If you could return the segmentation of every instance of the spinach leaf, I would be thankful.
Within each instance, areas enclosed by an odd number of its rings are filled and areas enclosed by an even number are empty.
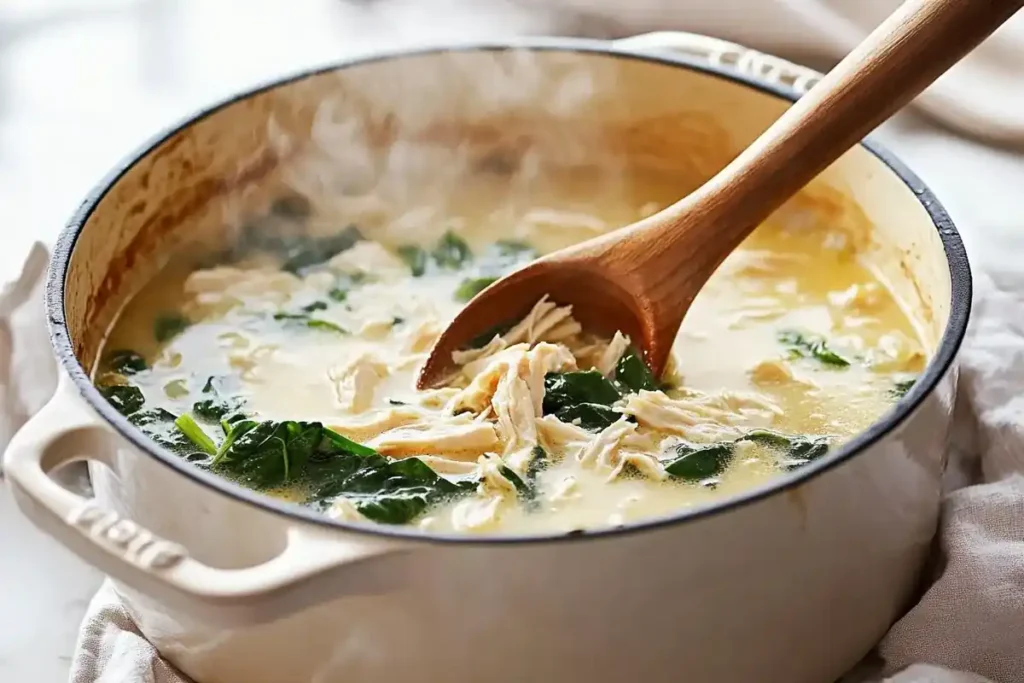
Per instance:
[[[273,315],[274,320],[288,322],[299,323],[310,329],[334,332],[341,334],[348,334],[348,331],[339,325],[333,322],[313,317],[307,312],[294,313],[286,312],[278,312]]]
[[[499,240],[485,250],[478,260],[477,269],[481,277],[492,277],[496,279],[537,258],[538,254],[531,246],[522,242],[506,240]]]
[[[787,435],[769,430],[754,430],[739,438],[737,442],[748,441],[762,444],[779,452],[783,457],[779,465],[784,469],[791,470],[819,458],[828,452],[831,439],[827,436],[795,435]]]
[[[439,268],[457,270],[472,258],[472,253],[467,243],[452,231],[447,231],[442,237],[432,251],[430,255]]]
[[[217,455],[217,446],[212,440],[191,416],[184,414],[175,419],[175,424],[182,434],[183,434],[201,451],[211,456]]]
[[[321,301],[315,301],[302,307],[302,311],[307,313],[311,313],[316,311],[325,310],[328,308],[328,303]]]
[[[149,438],[161,446],[181,455],[185,455],[196,452],[196,448],[191,440],[179,431],[175,423],[176,416],[163,408],[147,408],[135,412],[128,417],[129,421],[141,430]]]
[[[306,326],[312,329],[334,332],[340,334],[349,334],[346,329],[335,323],[320,319],[310,319],[306,324]]]
[[[368,456],[377,455],[377,451],[370,447],[358,443],[340,434],[329,428],[323,427],[323,435],[325,442],[321,446],[321,450],[346,453],[362,456]]]
[[[499,468],[501,475],[511,482],[515,488],[519,497],[525,498],[533,495],[530,488],[518,474],[510,468],[504,465]]]
[[[889,391],[891,397],[898,400],[907,394],[917,381],[917,377],[906,379],[895,382],[891,389]]]
[[[548,467],[550,462],[546,453],[540,445],[534,447],[532,454],[533,456],[527,469],[525,483],[526,491],[520,494],[526,505],[526,510],[533,510],[537,508],[538,504],[536,499],[539,492],[539,474]]]
[[[154,336],[157,342],[162,343],[167,342],[178,335],[191,325],[191,321],[179,313],[166,313],[157,317],[154,323]]]
[[[320,483],[310,498],[310,502],[325,504],[331,499],[343,495],[361,514],[376,522],[391,524],[403,524],[412,520],[434,504],[471,492],[477,485],[473,482],[452,482],[440,476],[418,458],[413,457],[400,460],[391,460],[377,454],[369,455],[336,454],[329,455],[318,453],[311,459],[310,480]]]
[[[100,392],[109,403],[119,412],[127,416],[141,409],[145,402],[143,394],[139,388],[131,385],[109,385],[98,388]]]
[[[338,287],[334,287],[328,292],[328,296],[334,301],[339,302],[344,302],[347,298],[348,294],[348,290]]]
[[[196,402],[192,405],[192,412],[200,419],[211,422],[218,422],[230,414],[238,411],[243,406],[244,402],[240,397],[223,396],[218,386],[225,378],[209,377],[202,390],[203,394],[209,397]]]
[[[553,414],[561,421],[568,424],[575,424],[588,431],[598,432],[609,426],[621,418],[622,414],[609,406],[592,403],[582,403],[573,405],[568,405],[558,410]]]
[[[615,385],[595,370],[561,373],[548,373],[544,378],[545,392],[543,406],[544,414],[554,413],[563,408],[584,403],[589,403],[607,406],[619,400],[622,396]]]
[[[364,238],[359,229],[355,225],[350,225],[336,234],[320,238],[305,237],[286,250],[284,262],[281,269],[289,272],[301,274],[311,267],[319,265],[327,261],[339,253],[346,251]]]
[[[201,419],[211,422],[217,422],[231,413],[237,411],[241,403],[240,401],[222,398],[213,398],[202,400],[194,403],[192,407],[192,412]]]
[[[465,303],[469,301],[487,287],[498,279],[497,277],[477,277],[464,279],[459,285],[455,291],[454,296],[454,300]]]
[[[409,267],[412,275],[415,277],[421,277],[426,271],[428,257],[426,251],[420,247],[415,245],[404,245],[397,248],[396,253]]]
[[[589,431],[600,431],[620,418],[621,413],[609,407],[622,397],[617,387],[596,370],[589,371],[562,373],[549,373],[544,377],[545,393],[543,403],[543,414],[554,414],[560,421],[576,424]]]
[[[129,376],[148,369],[148,365],[143,357],[139,354],[130,350],[116,350],[109,353],[106,358],[106,365],[110,371],[126,376]]]
[[[225,441],[219,449],[214,449],[213,468],[252,488],[263,489],[281,486],[298,478],[303,472],[312,454],[319,446],[323,437],[323,425],[317,422],[275,421],[256,422],[249,420],[243,420],[233,424]]]
[[[310,200],[305,196],[298,194],[289,194],[278,197],[271,205],[269,210],[270,214],[283,218],[295,220],[306,220],[312,213],[312,206]]]
[[[695,447],[685,444],[680,444],[675,447],[677,457],[665,466],[666,472],[674,477],[690,481],[703,481],[717,476],[722,473],[731,461],[735,446],[731,443],[717,443],[699,447]]]
[[[846,367],[850,366],[850,361],[829,348],[823,337],[805,334],[795,330],[781,330],[777,336],[779,343],[787,347],[792,358],[813,358],[826,365],[834,367]]]
[[[616,365],[614,378],[618,384],[628,390],[628,393],[634,393],[643,390],[654,390],[658,388],[657,383],[652,373],[634,347],[630,347],[620,358]]]

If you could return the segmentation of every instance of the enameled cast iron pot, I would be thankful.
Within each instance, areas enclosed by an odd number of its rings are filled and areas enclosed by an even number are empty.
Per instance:
[[[871,648],[913,597],[936,524],[956,372],[955,358],[970,314],[971,278],[962,243],[943,209],[918,178],[881,147],[867,142],[848,153],[787,209],[795,221],[808,211],[826,220],[874,226],[875,238],[895,246],[885,274],[918,320],[933,360],[909,394],[865,432],[821,460],[717,506],[609,531],[547,538],[426,537],[406,528],[351,526],[260,495],[198,470],[147,440],[103,400],[88,378],[100,343],[118,309],[171,250],[217,228],[227,209],[255,202],[318,133],[315,112],[332,99],[359,121],[360,145],[376,145],[373,159],[395,159],[379,150],[419,144],[516,156],[526,148],[584,164],[613,148],[617,154],[658,161],[680,172],[681,194],[712,173],[747,143],[818,77],[813,71],[727,43],[688,34],[653,34],[617,43],[553,40],[405,52],[352,61],[271,84],[208,108],[151,142],[99,185],[65,229],[53,253],[46,304],[54,349],[64,373],[55,398],[21,430],[5,455],[6,476],[25,515],[112,578],[142,631],[172,663],[201,683],[566,681],[823,682],[835,680]],[[88,459],[96,499],[86,500],[50,475],[63,464]],[[333,138],[338,164],[352,156]]]

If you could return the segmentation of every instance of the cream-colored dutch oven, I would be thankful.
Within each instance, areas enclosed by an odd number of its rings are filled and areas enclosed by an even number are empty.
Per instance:
[[[200,471],[148,441],[103,400],[88,378],[103,336],[120,306],[171,250],[216,230],[227,206],[238,210],[301,155],[326,101],[338,101],[381,156],[403,130],[404,142],[511,155],[524,146],[583,162],[605,159],[593,131],[621,156],[659,161],[680,172],[680,193],[698,184],[756,136],[818,77],[812,71],[730,44],[689,34],[657,34],[611,43],[559,39],[403,52],[355,60],[271,84],[216,105],[160,136],[100,184],[65,229],[53,253],[46,303],[53,345],[65,372],[56,396],[17,436],[5,455],[6,476],[25,515],[114,580],[138,626],[167,659],[201,683],[575,681],[832,682],[866,653],[912,600],[935,527],[956,375],[955,357],[969,317],[971,276],[961,241],[941,206],[918,179],[887,152],[868,142],[847,153],[787,210],[825,212],[827,220],[869,223],[895,256],[885,276],[916,316],[932,360],[910,393],[866,432],[812,465],[713,507],[602,532],[543,538],[428,537],[404,528],[352,526],[276,501]],[[84,499],[50,476],[60,465],[88,459],[96,498]],[[339,165],[351,161],[343,140],[334,140]]]

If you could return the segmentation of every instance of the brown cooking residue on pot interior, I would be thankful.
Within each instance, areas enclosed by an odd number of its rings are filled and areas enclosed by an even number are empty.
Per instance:
[[[243,239],[220,254],[218,266],[178,257],[126,307],[111,335],[95,379],[110,402],[156,442],[204,469],[340,519],[466,533],[554,533],[617,526],[697,508],[762,485],[822,457],[886,412],[922,369],[926,357],[909,321],[843,226],[779,220],[762,225],[718,271],[695,302],[681,330],[666,377],[652,377],[627,336],[598,337],[580,328],[570,309],[541,298],[526,318],[491,331],[454,355],[456,370],[442,388],[417,392],[413,380],[433,341],[460,306],[490,282],[538,255],[623,225],[672,201],[678,189],[671,174],[634,168],[616,189],[595,196],[592,178],[576,170],[524,190],[497,173],[480,173],[446,200],[443,212],[428,197],[415,197],[383,219],[339,218],[336,201],[327,220],[318,201],[284,195],[241,228]]]

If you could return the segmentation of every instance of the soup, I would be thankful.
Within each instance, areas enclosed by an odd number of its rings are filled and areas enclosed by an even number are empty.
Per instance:
[[[512,192],[500,174],[480,173],[443,201],[411,202],[371,225],[330,223],[310,199],[286,193],[244,224],[226,249],[200,256],[179,254],[127,304],[109,335],[94,379],[108,400],[153,441],[195,464],[244,485],[350,522],[411,525],[429,531],[473,533],[571,533],[673,514],[742,492],[812,462],[871,424],[909,388],[927,359],[914,327],[872,262],[863,236],[847,226],[772,219],[757,230],[721,267],[698,297],[682,326],[665,377],[654,379],[622,333],[606,338],[580,328],[570,309],[542,299],[525,319],[491,331],[454,356],[456,369],[441,388],[418,392],[414,385],[419,367],[448,320],[484,285],[541,254],[634,221],[673,202],[679,188],[670,174],[635,168],[619,192],[594,194],[585,173],[552,179],[528,192]]]

